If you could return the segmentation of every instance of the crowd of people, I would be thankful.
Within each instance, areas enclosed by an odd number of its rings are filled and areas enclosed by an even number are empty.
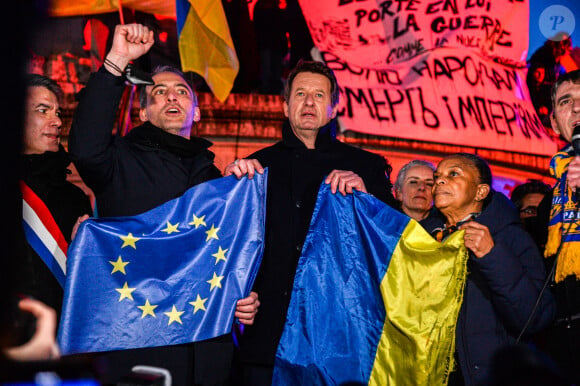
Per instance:
[[[192,135],[194,124],[201,119],[194,89],[178,68],[159,66],[140,87],[140,118],[143,123],[124,136],[112,135],[115,117],[124,90],[126,66],[147,54],[154,44],[153,31],[141,24],[117,25],[103,66],[91,75],[79,98],[69,136],[68,153],[61,145],[60,90],[53,80],[37,75],[27,78],[20,165],[22,198],[33,197],[40,206],[31,205],[29,211],[49,218],[57,232],[30,232],[25,222],[14,292],[28,296],[18,303],[19,317],[29,312],[35,317],[13,328],[26,331],[25,339],[4,341],[1,367],[33,360],[62,360],[54,336],[62,301],[63,288],[58,251],[48,254],[39,247],[32,234],[72,241],[80,224],[90,217],[130,216],[139,214],[179,196],[195,185],[224,176],[250,178],[268,168],[264,255],[250,295],[237,301],[235,315],[239,324],[234,333],[191,344],[106,352],[89,357],[98,364],[95,376],[104,384],[118,384],[138,364],[167,369],[175,385],[271,385],[276,351],[284,327],[296,270],[321,183],[329,184],[333,194],[349,195],[356,191],[369,194],[415,220],[438,241],[444,242],[451,233],[461,231],[469,254],[467,279],[455,333],[454,367],[450,368],[449,385],[501,384],[497,359],[505,350],[518,345],[536,353],[542,365],[527,364],[543,374],[534,380],[549,378],[557,385],[580,384],[580,262],[577,189],[580,185],[580,160],[571,144],[574,129],[580,125],[580,71],[569,71],[554,79],[549,117],[552,128],[568,144],[552,159],[551,172],[557,183],[553,188],[534,180],[514,190],[510,199],[492,188],[493,174],[486,160],[472,153],[456,153],[442,158],[436,166],[424,160],[413,160],[401,168],[393,187],[391,179],[392,168],[385,158],[336,139],[339,86],[332,70],[320,61],[300,61],[292,68],[284,88],[284,121],[281,141],[229,164],[222,173],[214,164],[210,141]],[[83,191],[65,180],[71,161],[96,198],[93,204]]]

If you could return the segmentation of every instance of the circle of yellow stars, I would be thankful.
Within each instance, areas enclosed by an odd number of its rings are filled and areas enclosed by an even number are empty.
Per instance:
[[[146,298],[145,303],[136,307],[142,311],[141,318],[150,317],[157,318],[156,308],[158,308],[158,304],[151,304],[149,298]],[[118,273],[126,276],[126,269],[131,261],[124,261],[120,254],[116,260],[109,261],[112,267],[111,275]],[[125,281],[123,287],[114,289],[120,294],[118,301],[120,302],[126,299],[130,301],[134,301],[133,294],[136,288],[129,287],[128,281]],[[163,312],[168,318],[168,325],[174,323],[183,324],[181,317],[185,312],[177,309],[176,304],[172,305],[171,311]],[[195,314],[200,311],[206,312],[206,303],[209,298],[203,298],[197,293],[195,300],[188,302],[193,308],[192,314]],[[131,233],[129,233],[125,236],[120,236],[122,243],[121,249],[128,247],[137,250],[137,243],[142,238],[136,237]],[[221,289],[224,276],[219,276],[214,272],[212,278],[206,281],[210,286],[209,291],[211,292],[217,289]],[[208,228],[205,219],[205,215],[198,217],[193,213],[193,220],[187,224],[197,229],[200,227]],[[221,261],[226,262],[228,249],[224,249],[218,245],[218,251],[210,256],[215,257],[215,266]],[[218,232],[221,229],[212,224],[210,228],[205,231],[206,237],[206,243],[213,239],[219,240]],[[160,230],[168,235],[180,232],[178,223],[173,224],[167,220],[165,229]]]

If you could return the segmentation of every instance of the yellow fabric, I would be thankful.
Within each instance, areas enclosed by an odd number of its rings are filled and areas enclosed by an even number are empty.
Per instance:
[[[386,319],[377,351],[369,385],[442,385],[447,384],[450,371],[454,368],[455,330],[457,319],[461,305],[466,278],[466,266],[468,254],[463,241],[464,231],[456,231],[447,238],[444,243],[439,243],[428,234],[415,220],[411,220],[407,226],[392,257],[384,279],[381,284],[381,291],[385,303]]]
[[[179,49],[183,71],[193,71],[203,76],[216,98],[222,102],[226,99],[230,92],[239,70],[239,64],[221,1],[207,0],[190,1],[190,10],[179,37]]]
[[[573,157],[566,151],[560,151],[552,157],[550,164],[550,172],[557,180],[553,193],[553,197],[548,230],[548,236],[544,252],[546,258],[557,254],[561,243],[562,245],[558,255],[555,276],[555,282],[561,282],[568,276],[575,276],[580,280],[580,230],[578,227],[579,222],[575,215],[578,213],[578,204],[572,198],[573,193],[567,182],[567,167]]]
[[[132,9],[152,14],[170,17],[175,17],[175,0],[122,0],[120,5],[118,0],[52,0],[49,5],[48,10],[49,15],[55,17],[61,17],[85,15],[114,12],[119,11],[119,6]]]

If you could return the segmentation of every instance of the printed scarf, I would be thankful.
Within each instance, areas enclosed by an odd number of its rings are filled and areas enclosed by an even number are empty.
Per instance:
[[[545,258],[558,254],[558,249],[561,248],[557,261],[555,276],[555,282],[562,282],[567,276],[574,275],[580,280],[580,233],[578,217],[579,213],[578,197],[574,197],[575,193],[568,187],[567,180],[567,167],[573,158],[570,145],[553,156],[550,162],[550,174],[557,179],[554,189],[548,229],[548,237],[544,253]]]

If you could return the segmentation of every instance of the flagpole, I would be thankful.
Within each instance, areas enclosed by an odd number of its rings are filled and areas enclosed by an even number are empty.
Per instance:
[[[122,136],[126,135],[129,131],[129,128],[131,120],[131,112],[133,100],[136,88],[136,85],[131,85],[130,87],[129,93],[125,95],[126,99],[124,106],[124,110],[122,116],[122,120],[119,122],[120,126],[118,130]],[[125,24],[124,20],[122,0],[118,0],[118,6],[120,22],[121,24]]]
[[[125,24],[124,21],[122,2],[122,0],[118,0],[118,6],[120,21],[121,24]]]

